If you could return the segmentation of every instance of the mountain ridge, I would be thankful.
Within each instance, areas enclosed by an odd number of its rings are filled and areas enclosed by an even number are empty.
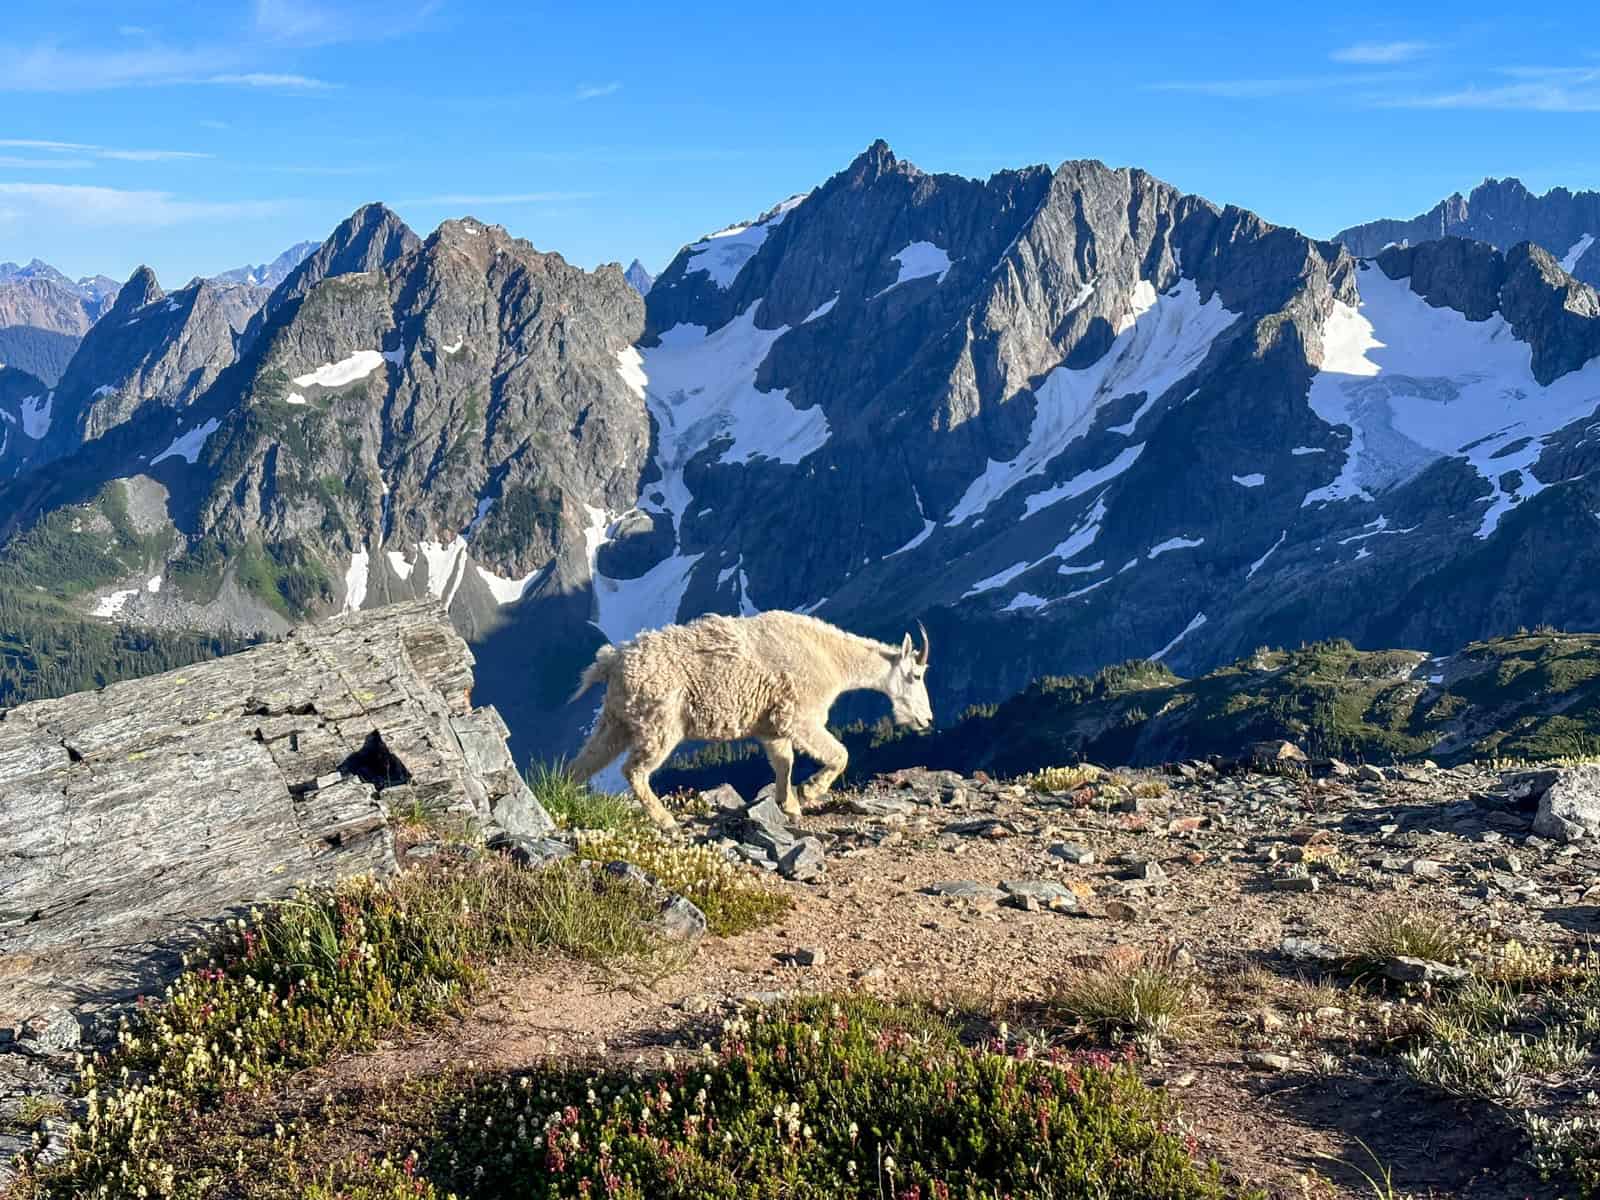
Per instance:
[[[174,302],[136,276],[137,354],[100,335],[122,374],[78,364],[56,398],[57,459],[0,487],[0,564],[55,546],[54,558],[100,565],[57,586],[61,602],[111,618],[267,633],[346,609],[431,593],[484,653],[482,688],[507,714],[522,753],[568,747],[592,714],[560,703],[599,640],[700,613],[795,608],[883,637],[925,620],[937,645],[936,702],[946,711],[1012,694],[1033,678],[1152,656],[1187,671],[1235,659],[1260,643],[1347,636],[1368,644],[1454,645],[1519,624],[1595,625],[1600,613],[1574,581],[1600,564],[1595,452],[1584,435],[1600,320],[1594,293],[1539,247],[1492,248],[1451,238],[1385,251],[1373,260],[1172,187],[1142,171],[1083,160],[971,179],[922,171],[877,141],[818,187],[683,247],[643,298],[614,264],[588,273],[474,218],[446,222],[424,240],[380,204],[361,207],[283,279],[242,328],[220,316],[212,284]],[[205,343],[209,378],[178,370],[182,347]],[[117,538],[69,530],[85,516]],[[1508,427],[1502,395],[1525,396]]]

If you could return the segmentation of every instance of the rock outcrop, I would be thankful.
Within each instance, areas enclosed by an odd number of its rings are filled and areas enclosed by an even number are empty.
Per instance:
[[[414,602],[298,630],[285,640],[183,670],[0,712],[0,1027],[13,1027],[54,1006],[109,1001],[149,988],[198,926],[255,901],[285,895],[298,885],[396,869],[391,813],[453,813],[477,827],[537,838],[553,827],[513,765],[499,714],[471,704],[473,656],[435,605]]]

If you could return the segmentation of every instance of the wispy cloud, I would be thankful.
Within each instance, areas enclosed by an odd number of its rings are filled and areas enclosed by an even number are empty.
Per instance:
[[[136,47],[92,48],[65,48],[53,43],[8,49],[6,68],[0,75],[0,91],[54,93],[99,91],[133,87],[209,84],[289,90],[323,90],[335,85],[299,74],[254,72],[244,46],[204,46],[173,48],[150,42]]]
[[[1339,63],[1374,65],[1388,65],[1408,62],[1424,55],[1436,48],[1434,43],[1419,41],[1390,41],[1386,42],[1363,42],[1335,49],[1329,55],[1330,59]]]
[[[320,91],[339,86],[317,78],[294,74],[252,72],[254,73],[226,73],[213,75],[193,81],[206,84],[302,91]]]
[[[68,226],[107,228],[158,229],[194,222],[224,221],[265,216],[281,211],[284,206],[280,201],[222,202],[188,199],[167,191],[127,190],[93,186],[0,182],[0,204],[24,218],[36,216],[46,219],[53,227]]]
[[[603,84],[582,85],[577,88],[575,94],[575,99],[582,101],[590,100],[612,95],[620,91],[624,85],[619,81],[611,81]]]
[[[1388,96],[1376,101],[1382,107],[1451,110],[1490,110],[1559,113],[1600,113],[1600,67],[1563,67],[1513,66],[1498,69],[1495,74],[1513,82],[1480,85],[1475,84],[1429,93],[1417,93]]]
[[[451,193],[428,196],[417,199],[414,203],[450,206],[499,205],[515,205],[593,199],[593,192],[547,192],[501,193]]]
[[[0,139],[0,148],[31,150],[48,154],[87,155],[94,159],[135,162],[150,162],[206,159],[214,157],[208,153],[155,149],[122,149],[82,143],[36,139]],[[88,162],[80,161],[76,165],[93,165]]]
[[[1391,75],[1328,74],[1315,76],[1264,78],[1241,78],[1159,82],[1148,86],[1150,90],[1184,93],[1241,99],[1267,98],[1371,85],[1378,82],[1393,82]]]
[[[317,46],[403,35],[421,30],[440,7],[440,0],[254,0],[252,15],[253,29],[258,35],[275,43],[300,46]]]
[[[55,170],[92,168],[94,164],[93,160],[81,158],[55,157],[51,158],[29,158],[18,156],[0,154],[0,168],[31,170],[36,169]]]

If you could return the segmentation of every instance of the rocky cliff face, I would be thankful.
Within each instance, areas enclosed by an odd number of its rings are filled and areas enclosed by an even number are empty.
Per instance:
[[[1590,191],[1571,192],[1558,186],[1541,196],[1534,195],[1516,178],[1490,179],[1475,187],[1467,197],[1457,192],[1426,213],[1407,220],[1385,219],[1354,226],[1339,233],[1335,238],[1359,257],[1374,257],[1389,245],[1406,246],[1450,236],[1481,241],[1507,252],[1521,242],[1532,242],[1551,254],[1570,275],[1591,286],[1600,285],[1600,192]]]
[[[64,601],[120,618],[268,629],[412,596],[436,596],[480,649],[480,689],[507,713],[522,751],[566,749],[593,712],[562,703],[596,644],[700,613],[798,608],[869,633],[894,637],[919,618],[933,631],[939,715],[1015,691],[1034,677],[1149,656],[1193,672],[1270,643],[1338,635],[1371,645],[1451,646],[1522,625],[1600,622],[1585,576],[1600,565],[1600,489],[1587,430],[1600,397],[1596,295],[1537,245],[1501,250],[1451,237],[1387,250],[1374,261],[1174,189],[1142,172],[1082,162],[1004,172],[984,181],[923,173],[878,143],[813,191],[683,248],[643,299],[614,266],[590,273],[474,220],[448,222],[423,242],[380,205],[361,209],[283,281],[243,331],[215,321],[208,381],[162,366],[184,337],[150,337],[107,368],[75,363],[56,396],[89,440],[47,471],[28,471],[0,492],[7,562],[60,542],[55,561],[116,561],[61,587]],[[153,322],[171,301],[136,277],[118,307]],[[94,397],[102,381],[163,381]],[[170,320],[189,323],[203,306],[199,291]]]

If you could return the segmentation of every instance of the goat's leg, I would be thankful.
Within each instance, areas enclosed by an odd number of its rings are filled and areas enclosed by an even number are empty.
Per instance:
[[[781,809],[788,815],[794,817],[801,817],[801,809],[792,787],[792,772],[794,756],[793,743],[789,738],[764,739],[762,744],[774,773],[775,783],[775,798]]]
[[[803,727],[794,736],[795,745],[804,753],[822,762],[822,768],[798,788],[798,803],[802,807],[818,803],[848,766],[848,750],[821,725]]]
[[[675,820],[650,787],[649,779],[651,774],[663,764],[670,753],[670,748],[655,748],[647,750],[635,745],[624,764],[623,773],[632,791],[653,822],[663,830],[675,828]]]
[[[586,781],[608,765],[627,749],[630,739],[626,726],[607,711],[603,711],[592,733],[576,757],[567,769],[572,778],[580,782]]]

